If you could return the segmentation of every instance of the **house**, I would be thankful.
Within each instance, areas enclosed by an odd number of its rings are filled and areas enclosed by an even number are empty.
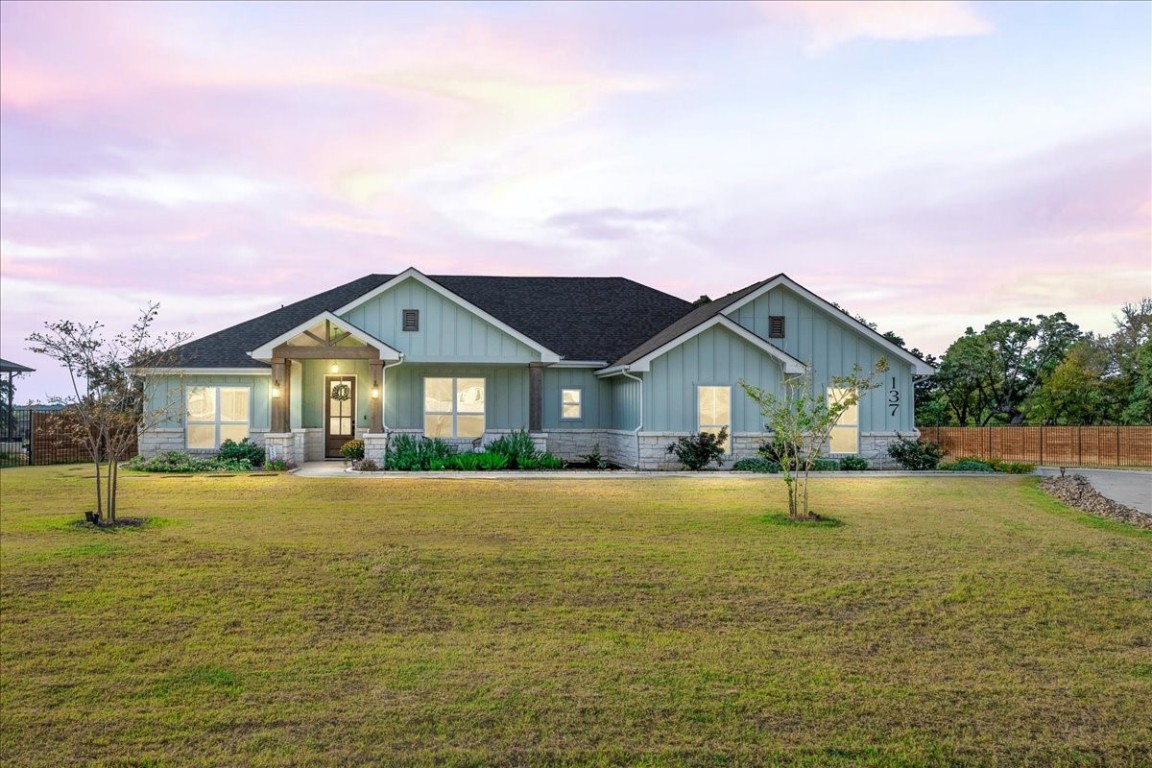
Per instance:
[[[835,430],[829,447],[833,454],[858,454],[879,463],[896,433],[914,434],[913,380],[934,369],[782,274],[699,306],[624,278],[429,276],[411,268],[397,275],[369,275],[181,346],[173,366],[148,372],[151,401],[177,404],[170,421],[140,436],[140,452],[146,456],[165,450],[212,451],[228,438],[262,442],[272,457],[297,462],[339,457],[341,444],[355,436],[365,440],[367,456],[381,459],[389,436],[405,433],[438,437],[471,447],[517,429],[529,429],[537,445],[567,459],[595,451],[619,466],[655,469],[676,466],[664,448],[679,435],[728,426],[731,457],[752,456],[766,435],[762,415],[737,384],[741,380],[778,391],[783,377],[811,371],[815,387],[826,388],[833,376],[850,373],[854,363],[868,370],[882,357],[890,363],[884,388],[867,393]]]

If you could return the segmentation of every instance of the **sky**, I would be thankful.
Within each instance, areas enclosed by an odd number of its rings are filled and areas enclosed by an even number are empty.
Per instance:
[[[1152,292],[1152,2],[385,3],[3,2],[0,12],[0,356],[38,370],[17,382],[17,402],[70,394],[67,378],[51,361],[28,351],[26,338],[50,320],[101,321],[112,333],[127,328],[146,304],[160,302],[159,329],[202,336],[368,273],[397,273],[411,266],[427,274],[625,276],[684,298],[717,297],[780,272],[936,356],[966,330],[995,320],[1063,311],[1084,330],[1107,334],[1120,307]]]

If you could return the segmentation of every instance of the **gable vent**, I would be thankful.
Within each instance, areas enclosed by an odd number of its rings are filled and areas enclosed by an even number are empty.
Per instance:
[[[415,309],[404,309],[402,316],[402,330],[411,332],[418,331],[419,327],[419,310]]]
[[[785,337],[785,316],[769,316],[769,338],[772,339]]]

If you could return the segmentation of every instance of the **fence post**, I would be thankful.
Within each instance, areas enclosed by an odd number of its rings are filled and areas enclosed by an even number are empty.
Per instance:
[[[1078,425],[1078,465],[1081,466],[1083,465],[1082,451],[1082,430],[1083,424]]]
[[[1120,426],[1118,425],[1115,427],[1116,431],[1116,462],[1118,467],[1121,466],[1120,449],[1121,440],[1120,439]]]
[[[1042,466],[1044,463],[1044,444],[1045,438],[1044,431],[1044,427],[1042,424],[1039,428],[1039,436],[1040,440],[1039,451],[1039,460],[1038,464]]]

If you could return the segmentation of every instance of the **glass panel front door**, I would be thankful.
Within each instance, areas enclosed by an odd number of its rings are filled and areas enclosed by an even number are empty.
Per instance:
[[[349,376],[325,377],[325,387],[327,392],[325,421],[326,441],[326,456],[330,458],[338,458],[342,456],[340,449],[345,442],[355,437],[355,418],[356,396],[355,377]]]

